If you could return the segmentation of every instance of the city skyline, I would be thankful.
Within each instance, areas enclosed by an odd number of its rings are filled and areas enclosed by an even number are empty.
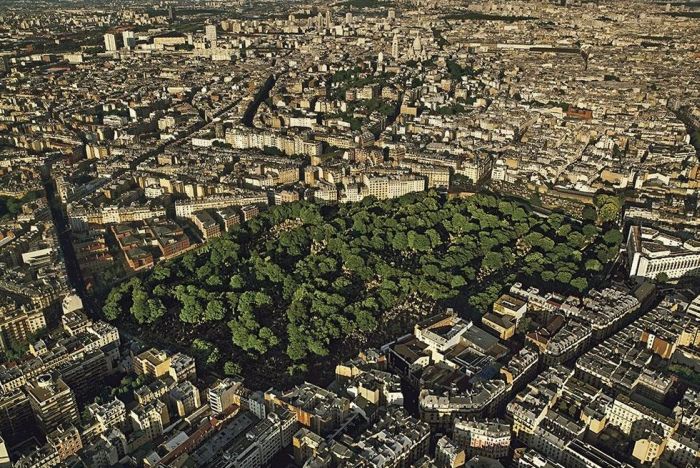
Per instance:
[[[431,467],[603,468],[700,466],[700,22],[700,2],[640,0],[296,0],[0,1],[0,466],[5,467]]]

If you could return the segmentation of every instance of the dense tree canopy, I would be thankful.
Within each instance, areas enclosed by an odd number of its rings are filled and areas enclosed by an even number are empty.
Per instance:
[[[291,369],[306,369],[305,361],[314,356],[327,356],[335,343],[350,336],[366,338],[384,326],[392,311],[414,296],[430,301],[456,301],[475,313],[486,311],[510,281],[521,280],[531,284],[573,292],[586,291],[593,275],[603,269],[603,264],[615,256],[619,237],[608,230],[602,243],[598,228],[553,215],[545,219],[529,213],[522,205],[484,194],[465,199],[447,200],[430,191],[383,202],[369,197],[360,203],[325,208],[303,202],[277,206],[195,252],[157,266],[142,279],[134,278],[112,289],[102,309],[106,318],[113,320],[126,313],[140,326],[157,329],[162,336],[187,338],[204,332],[208,341],[194,342],[198,357],[209,365],[225,365],[227,375],[240,372],[225,350],[241,356],[266,356],[285,360]]]
[[[597,215],[598,221],[603,223],[616,221],[619,216],[622,208],[622,202],[620,198],[616,196],[606,195],[599,195],[594,198],[594,203],[597,209]]]

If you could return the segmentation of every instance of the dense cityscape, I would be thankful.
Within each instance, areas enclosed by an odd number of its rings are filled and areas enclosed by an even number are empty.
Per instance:
[[[681,0],[120,0],[0,0],[0,468],[96,467],[521,468],[700,467],[700,2]]]

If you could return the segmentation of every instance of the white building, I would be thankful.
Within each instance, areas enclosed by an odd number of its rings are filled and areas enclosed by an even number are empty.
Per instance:
[[[145,405],[140,405],[131,411],[130,415],[132,426],[135,431],[143,431],[148,439],[152,440],[161,435],[164,429],[170,422],[169,412],[165,404],[159,400],[155,400]]]
[[[267,204],[268,198],[266,193],[261,192],[258,194],[254,193],[244,194],[237,196],[215,196],[191,200],[177,201],[175,204],[175,212],[177,217],[182,218],[191,218],[195,212],[210,209],[220,209],[233,206],[242,206],[262,203]]]
[[[241,382],[230,378],[226,378],[217,382],[213,387],[209,388],[208,393],[208,400],[212,413],[217,414],[223,413],[228,408],[232,405],[241,403],[239,394],[242,387]]]
[[[509,425],[499,421],[483,421],[456,419],[454,423],[453,434],[453,439],[458,446],[464,448],[468,457],[479,456],[484,456],[497,459],[507,457],[511,441],[511,431]]]
[[[669,279],[676,279],[695,271],[700,270],[700,242],[691,240],[687,241],[665,234],[653,229],[637,226],[631,226],[627,242],[627,254],[630,277],[655,279],[658,275],[663,274],[667,275]]]
[[[268,464],[274,455],[291,444],[293,436],[299,427],[295,415],[286,410],[280,409],[269,414],[247,432],[245,438],[240,439],[232,448],[225,453],[224,458],[230,460],[228,466],[243,468],[254,468]]]
[[[127,49],[131,49],[135,48],[136,44],[136,40],[135,35],[133,31],[123,31],[122,35],[124,46]]]
[[[101,404],[94,403],[86,407],[91,416],[99,425],[98,433],[105,433],[111,428],[118,428],[122,426],[126,419],[126,408],[123,402],[115,397],[112,401]]]
[[[207,40],[211,45],[211,47],[215,47],[216,46],[217,36],[217,32],[216,25],[210,24],[209,24],[205,26],[205,36]]]
[[[114,34],[108,33],[104,35],[104,39],[105,49],[108,52],[118,51],[117,50],[116,38]]]
[[[660,414],[645,406],[621,394],[616,398],[607,415],[609,419],[609,423],[618,428],[624,433],[630,435],[635,440],[642,437],[642,432],[650,427],[658,427],[662,429],[664,437],[669,437],[675,429],[677,424],[675,420]],[[641,424],[642,421],[647,424]]]

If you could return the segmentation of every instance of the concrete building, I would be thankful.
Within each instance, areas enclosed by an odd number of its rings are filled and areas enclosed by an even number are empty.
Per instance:
[[[672,417],[663,415],[655,411],[647,406],[632,399],[624,395],[618,395],[610,408],[608,413],[609,423],[619,428],[622,432],[631,436],[633,440],[643,437],[649,429],[658,427],[663,430],[661,434],[664,438],[669,436],[674,431],[678,424]]]
[[[123,402],[115,397],[113,400],[100,404],[95,403],[91,404],[86,407],[88,412],[92,418],[98,425],[97,433],[100,434],[107,432],[110,428],[122,428],[126,420],[126,408]]]
[[[196,380],[196,363],[194,358],[184,353],[179,352],[172,355],[168,371],[171,378],[175,380],[175,382],[192,381]]]
[[[104,35],[104,41],[105,51],[110,52],[112,52],[117,51],[118,47],[117,48],[116,37],[113,33],[108,33]]]
[[[481,421],[461,419],[456,419],[454,423],[452,437],[456,445],[465,449],[466,455],[470,458],[476,456],[484,456],[496,459],[503,458],[507,456],[510,449],[511,437],[510,425],[500,421]]]
[[[293,437],[293,450],[295,463],[300,466],[304,465],[305,461],[319,454],[319,450],[322,448],[325,441],[321,436],[306,428],[303,427],[297,431]]]
[[[8,391],[3,391],[0,395],[0,432],[7,443],[16,443],[21,441],[35,432],[34,428],[35,424],[32,408],[28,397],[24,392],[19,389]]]
[[[13,465],[14,468],[45,468],[58,466],[61,464],[61,460],[57,451],[51,446],[51,445],[47,444],[36,448],[34,450],[21,456]]]
[[[435,463],[442,468],[456,468],[463,467],[466,462],[465,450],[452,441],[446,436],[442,436],[437,442],[435,453]]]
[[[414,326],[414,334],[417,339],[428,345],[429,349],[439,352],[444,352],[458,344],[461,340],[464,334],[468,332],[472,325],[471,323],[459,318],[453,310],[449,309],[445,313],[430,318]]]
[[[298,423],[294,414],[279,407],[256,424],[228,450],[224,454],[225,459],[230,460],[226,466],[245,468],[256,468],[268,464],[274,455],[292,443],[292,438],[298,428]]]
[[[170,391],[168,396],[174,410],[175,414],[181,417],[186,417],[192,413],[201,406],[200,393],[197,387],[193,385],[190,381],[183,381]]]
[[[193,214],[192,221],[199,230],[202,235],[202,238],[206,241],[221,235],[221,227],[210,214],[205,211],[201,211]]]
[[[74,393],[64,382],[60,377],[55,378],[48,374],[43,374],[27,382],[25,388],[36,419],[42,431],[47,435],[62,425],[78,424],[80,417]]]
[[[661,275],[665,275],[670,279],[677,279],[692,272],[700,271],[700,242],[692,240],[685,241],[650,228],[636,226],[632,226],[628,235],[627,244],[627,259],[630,277],[639,278],[655,279]]]
[[[429,426],[407,414],[403,408],[394,408],[386,412],[376,423],[354,438],[345,437],[339,442],[329,442],[312,458],[306,463],[310,466],[334,466],[342,462],[348,466],[377,466],[398,467],[411,466],[427,454],[430,436]]]
[[[242,219],[244,222],[252,219],[259,214],[260,211],[257,205],[247,205],[242,207],[241,206],[241,211]]]
[[[146,405],[139,405],[130,412],[130,416],[132,427],[134,431],[142,431],[148,440],[152,440],[159,436],[163,433],[163,429],[169,424],[170,418],[167,406],[158,399]]]
[[[77,428],[71,424],[67,426],[60,426],[54,431],[47,435],[47,443],[57,451],[59,459],[63,461],[76,454],[83,448],[83,445],[80,434]]]
[[[87,462],[89,466],[102,467],[114,466],[128,453],[127,440],[124,434],[120,431],[116,429],[112,429],[106,433],[101,435],[81,452],[81,458]]]
[[[192,200],[176,201],[175,206],[176,216],[182,218],[190,218],[195,212],[207,209],[219,209],[236,206],[244,206],[250,204],[259,204],[257,203],[267,204],[268,200],[267,194],[263,193],[257,194],[251,193],[238,196],[216,196]]]
[[[527,311],[527,302],[514,296],[507,294],[503,294],[493,303],[493,311],[498,314],[510,316],[514,319],[516,323],[524,316]]]
[[[237,210],[232,207],[227,207],[216,210],[216,214],[222,225],[224,231],[227,232],[234,226],[241,222],[239,214]]]
[[[205,37],[208,42],[209,42],[211,47],[214,48],[216,47],[217,39],[217,30],[216,25],[212,24],[206,24],[204,30],[205,28]]]
[[[136,39],[135,35],[133,31],[123,31],[122,33],[122,37],[124,45],[124,48],[129,49],[134,49],[136,46]]]
[[[29,336],[45,328],[47,324],[45,316],[41,309],[18,308],[11,310],[5,310],[5,308],[0,308],[0,349],[5,350],[9,348],[12,343],[22,343],[26,341]]]
[[[565,384],[572,377],[573,372],[561,366],[550,368],[541,374],[511,401],[507,404],[506,412],[513,422],[512,430],[514,435],[522,440],[535,433],[550,407],[555,403],[562,394]]]
[[[222,413],[231,406],[235,404],[240,404],[240,394],[242,387],[242,382],[229,378],[217,381],[208,391],[208,400],[210,408],[215,415]]]
[[[134,372],[138,375],[150,376],[156,378],[158,378],[168,373],[171,365],[171,359],[165,352],[152,348],[139,354],[132,359]]]
[[[0,468],[11,468],[12,465],[5,441],[1,436],[0,438]]]
[[[350,413],[350,402],[347,398],[341,397],[329,391],[309,383],[305,383],[285,393],[271,390],[265,393],[265,399],[269,406],[286,408],[294,414],[301,425],[310,429],[318,434],[326,435],[338,428]]]

